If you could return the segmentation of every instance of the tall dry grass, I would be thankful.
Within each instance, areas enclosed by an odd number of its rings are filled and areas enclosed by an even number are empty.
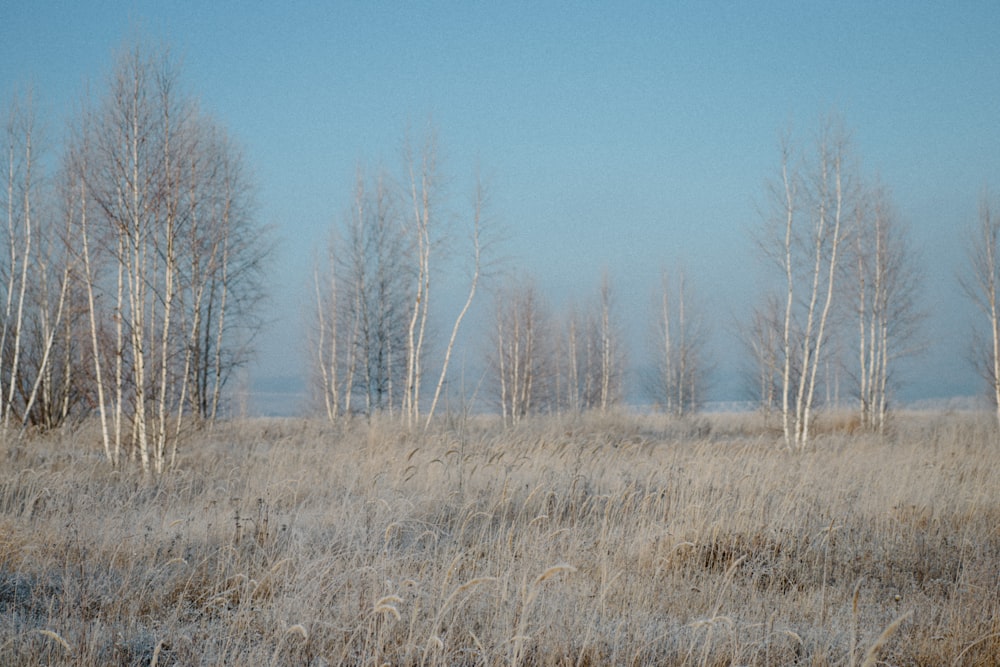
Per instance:
[[[804,455],[783,451],[776,436],[747,416],[716,416],[681,422],[652,417],[544,418],[505,431],[491,420],[448,422],[417,436],[388,423],[329,426],[303,421],[251,421],[220,426],[186,442],[179,469],[155,481],[106,468],[87,429],[0,450],[0,664],[149,665],[745,665],[996,664],[1000,647],[1000,445],[990,427],[970,415],[900,415],[893,438],[882,441],[828,429]]]

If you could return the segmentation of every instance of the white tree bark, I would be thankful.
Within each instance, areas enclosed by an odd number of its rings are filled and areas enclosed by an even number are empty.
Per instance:
[[[425,422],[425,428],[429,427],[437,406],[446,378],[449,365],[459,328],[475,297],[480,276],[481,266],[481,233],[482,217],[485,194],[482,182],[477,179],[474,203],[472,241],[473,239],[473,267],[469,290],[465,301],[454,323],[445,352],[441,370],[430,407]]]
[[[826,122],[820,133],[812,163],[793,164],[791,145],[786,139],[781,146],[781,177],[771,192],[780,226],[780,253],[776,253],[771,246],[776,239],[764,239],[761,244],[765,254],[776,258],[782,270],[784,281],[784,310],[781,331],[782,368],[781,383],[782,428],[786,447],[802,450],[809,445],[819,372],[826,362],[824,355],[832,315],[838,297],[837,280],[839,273],[840,247],[844,240],[843,214],[846,209],[845,198],[854,194],[845,182],[844,162],[847,152],[847,141],[835,118]]]
[[[33,152],[32,142],[34,126],[34,114],[29,96],[27,109],[21,110],[15,102],[12,109],[7,131],[9,150],[8,173],[8,236],[10,259],[4,335],[0,339],[0,351],[5,350],[2,346],[6,339],[7,329],[11,314],[12,294],[17,291],[17,303],[13,321],[12,359],[9,371],[7,394],[2,414],[4,431],[9,426],[14,404],[15,391],[18,381],[22,348],[25,297],[28,284],[28,272],[32,259],[32,244],[33,222],[32,218],[33,174],[36,158]],[[15,213],[14,199],[20,200],[18,209]],[[17,249],[19,243],[24,243],[19,253]],[[19,277],[15,284],[14,276],[19,273]]]
[[[990,339],[983,345],[976,345],[976,363],[989,386],[990,395],[993,400],[998,427],[1000,424],[1000,219],[993,213],[989,196],[984,193],[980,205],[978,225],[969,243],[968,251],[970,268],[968,277],[962,279],[963,289],[985,316]]]
[[[407,152],[406,158],[410,180],[410,193],[412,208],[412,230],[416,245],[416,288],[407,335],[407,363],[406,384],[403,402],[404,419],[411,428],[419,417],[420,388],[422,381],[422,360],[427,319],[429,311],[431,238],[433,191],[436,186],[436,167],[437,153],[436,138],[432,133],[421,150],[419,168],[414,164],[415,158]]]

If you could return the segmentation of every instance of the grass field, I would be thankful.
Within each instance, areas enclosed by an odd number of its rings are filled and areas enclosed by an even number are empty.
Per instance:
[[[709,416],[686,422],[634,416],[540,418],[507,430],[488,420],[458,421],[415,436],[390,423],[329,425],[304,421],[245,421],[202,431],[183,444],[178,469],[157,480],[144,480],[136,470],[111,471],[100,456],[97,436],[87,429],[0,448],[0,659],[2,665],[382,665],[1000,665],[1000,442],[990,425],[974,415],[921,414],[897,415],[895,435],[885,441],[826,430],[807,453],[790,454],[750,416]]]

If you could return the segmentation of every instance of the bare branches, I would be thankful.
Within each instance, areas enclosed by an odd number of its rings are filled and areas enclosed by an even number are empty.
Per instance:
[[[437,214],[438,175],[437,171],[438,155],[436,132],[431,129],[418,156],[413,155],[408,143],[403,155],[409,177],[409,190],[412,213],[410,231],[414,245],[413,254],[416,268],[415,277],[415,286],[406,341],[406,383],[404,388],[403,407],[404,418],[407,426],[413,426],[419,416],[420,404],[420,389],[422,382],[422,361],[428,314],[430,305],[432,233],[438,223]]]
[[[16,98],[12,104],[5,130],[7,246],[3,325],[0,335],[0,353],[4,370],[6,386],[0,385],[0,417],[4,430],[9,426],[13,411],[16,390],[19,384],[25,325],[25,298],[28,288],[29,269],[32,265],[33,219],[33,208],[36,186],[34,180],[37,158],[33,145],[35,118],[29,94],[23,109]]]
[[[801,450],[808,445],[818,389],[825,382],[828,403],[835,400],[840,355],[832,353],[843,349],[841,318],[852,314],[857,338],[857,363],[846,367],[856,381],[862,427],[884,433],[893,385],[892,375],[896,359],[917,352],[916,335],[923,316],[917,307],[918,274],[915,269],[905,227],[896,219],[887,192],[880,184],[867,185],[854,162],[849,137],[837,118],[826,119],[816,139],[815,150],[798,158],[787,139],[782,143],[780,177],[769,187],[770,209],[759,244],[765,257],[780,267],[784,284],[781,298],[771,296],[753,314],[747,344],[757,368],[755,390],[766,409],[774,408],[779,392],[784,438],[787,446]]]
[[[552,372],[546,312],[537,289],[532,282],[527,280],[506,285],[496,293],[492,352],[490,366],[501,414],[505,424],[514,424],[527,416],[544,408],[551,399],[549,389]]]
[[[456,317],[445,352],[439,377],[435,390],[434,396],[425,421],[425,428],[430,425],[443,388],[445,384],[447,373],[459,328],[471,305],[476,294],[482,270],[482,242],[483,210],[487,196],[481,179],[477,174],[475,195],[473,209],[473,225],[472,242],[473,266],[468,295],[459,313]]]
[[[477,178],[469,217],[472,268],[467,295],[455,315],[427,414],[421,419],[421,398],[430,348],[431,289],[445,274],[442,250],[449,238],[439,171],[437,137],[432,127],[417,153],[406,141],[402,163],[404,178],[395,182],[384,169],[373,178],[358,168],[353,203],[340,231],[332,230],[330,249],[314,276],[316,310],[310,347],[316,368],[313,386],[329,420],[352,412],[352,402],[361,399],[365,405],[353,409],[369,416],[379,412],[398,416],[407,427],[429,426],[447,386],[447,376],[462,324],[479,291],[489,239],[484,211],[488,199],[484,184]]]
[[[861,424],[865,429],[884,434],[886,430],[892,386],[892,373],[896,360],[918,352],[917,332],[924,315],[918,308],[917,295],[920,283],[909,242],[907,229],[897,217],[886,188],[876,182],[866,197],[860,198],[854,214],[853,242],[850,246],[857,287],[856,316],[858,331],[858,361],[856,378]]]
[[[679,270],[676,281],[671,281],[668,272],[664,270],[661,277],[661,285],[654,311],[656,317],[653,350],[653,370],[646,383],[651,397],[666,413],[681,416],[697,411],[704,401],[709,367],[705,355],[708,331],[696,305],[692,303],[684,272]]]
[[[5,232],[0,238],[0,420],[4,428],[18,426],[22,435],[27,427],[52,428],[65,421],[74,405],[71,383],[73,378],[74,336],[77,291],[72,280],[74,269],[55,199],[53,183],[39,168],[40,145],[33,96],[30,92],[12,100],[4,127],[3,144],[5,181],[1,199],[6,217]]]
[[[95,105],[87,105],[78,120],[62,166],[71,204],[69,241],[81,270],[89,322],[89,345],[94,387],[88,388],[100,412],[106,456],[117,466],[121,447],[138,458],[144,471],[159,473],[173,460],[184,413],[213,420],[218,414],[222,388],[233,369],[246,362],[264,286],[262,270],[270,246],[254,217],[253,193],[238,150],[215,122],[198,112],[196,102],[182,93],[179,76],[166,51],[149,53],[138,43],[121,52],[104,97]]]
[[[556,356],[558,367],[554,370],[556,386],[552,403],[560,409],[567,409],[573,412],[588,410],[608,411],[623,400],[626,365],[627,361],[623,334],[617,317],[614,293],[609,273],[604,270],[596,295],[580,309],[572,308],[562,316],[560,347]]]
[[[984,193],[980,202],[978,223],[974,229],[968,245],[969,270],[961,279],[961,284],[968,297],[979,309],[986,321],[986,327],[989,333],[985,340],[978,336],[974,339],[973,362],[989,386],[991,399],[996,410],[997,421],[1000,425],[1000,217],[995,214],[988,194]]]
[[[845,232],[844,217],[855,194],[852,176],[849,170],[849,139],[837,119],[827,119],[817,137],[815,152],[802,162],[796,159],[790,141],[786,139],[781,146],[780,178],[769,187],[771,206],[759,244],[766,257],[778,260],[784,280],[783,312],[781,326],[781,397],[782,425],[786,446],[802,449],[808,444],[819,369],[825,361],[824,354],[837,295],[837,283]]]

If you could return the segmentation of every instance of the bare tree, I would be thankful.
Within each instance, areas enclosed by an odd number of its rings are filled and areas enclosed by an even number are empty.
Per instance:
[[[586,401],[585,397],[591,394],[591,388],[587,386],[590,376],[585,370],[589,364],[589,354],[591,347],[587,342],[581,343],[581,339],[586,339],[589,328],[575,308],[571,308],[565,318],[564,332],[560,342],[560,348],[555,356],[558,365],[555,369],[557,407],[576,413],[581,411]]]
[[[978,307],[984,316],[988,334],[985,338],[976,332],[973,341],[973,363],[987,382],[999,425],[1000,421],[1000,217],[994,214],[989,195],[984,193],[980,200],[978,225],[974,229],[968,244],[969,273],[961,279],[962,286],[967,295]]]
[[[771,205],[766,232],[759,242],[762,251],[780,267],[784,280],[784,304],[781,327],[781,396],[782,426],[786,445],[800,450],[808,446],[819,372],[825,362],[825,349],[833,315],[847,226],[844,222],[855,202],[856,192],[849,163],[849,140],[838,119],[826,119],[816,140],[815,152],[799,162],[789,141],[782,143],[780,176],[769,188]]]
[[[108,225],[115,235],[116,297],[114,316],[118,324],[117,367],[114,374],[117,417],[116,441],[121,438],[121,415],[127,396],[131,403],[131,439],[144,471],[162,472],[164,461],[170,356],[169,350],[176,301],[177,241],[178,232],[176,178],[176,156],[184,107],[176,92],[176,77],[165,56],[150,58],[136,45],[121,54],[102,108],[84,121],[85,130],[93,134],[84,141],[94,153],[88,161],[88,192],[101,216],[101,224]]]
[[[61,405],[62,381],[56,379],[57,336],[63,329],[63,314],[67,301],[69,266],[63,261],[61,237],[55,223],[44,176],[39,170],[37,127],[33,93],[12,98],[4,127],[5,187],[2,198],[6,215],[6,233],[1,242],[4,247],[0,269],[2,280],[3,311],[0,332],[0,420],[4,429],[16,424],[23,429],[30,424],[50,428],[60,421],[67,406]],[[66,340],[60,336],[59,347]]]
[[[709,368],[705,355],[705,347],[708,335],[707,328],[696,307],[692,304],[684,272],[679,271],[676,283],[670,280],[668,273],[665,269],[662,273],[660,291],[657,299],[654,356],[655,361],[653,373],[647,384],[654,399],[667,413],[682,416],[698,410],[703,404]]]
[[[120,437],[111,438],[113,431],[116,436],[121,432],[116,428],[109,431],[109,397],[106,392],[104,372],[108,362],[106,357],[112,350],[99,323],[97,300],[99,296],[97,278],[103,272],[100,249],[106,244],[95,240],[88,214],[90,201],[87,179],[89,172],[88,160],[91,153],[87,142],[92,132],[77,127],[78,136],[71,141],[63,159],[64,202],[68,229],[67,238],[75,239],[78,250],[79,268],[78,272],[85,295],[86,336],[93,376],[89,375],[86,368],[77,369],[77,373],[93,381],[82,393],[93,393],[100,423],[105,456],[113,466],[118,466],[120,455]]]
[[[602,274],[600,290],[600,410],[605,411],[620,402],[622,397],[625,364],[620,332],[614,312],[614,300],[610,277],[606,269]]]
[[[237,370],[250,360],[256,334],[261,328],[260,307],[266,296],[266,269],[272,246],[267,229],[257,224],[254,192],[241,152],[224,130],[208,118],[199,116],[189,130],[189,147],[184,153],[182,210],[186,234],[180,278],[184,308],[184,327],[189,333],[189,343],[185,354],[182,391],[190,387],[190,411],[202,419],[214,420],[218,416],[223,388]]]
[[[323,340],[326,351],[322,355],[327,374],[325,391],[342,397],[343,409],[331,406],[331,413],[350,412],[353,393],[363,400],[365,414],[369,417],[378,412],[391,414],[405,403],[405,387],[410,369],[408,361],[409,326],[414,322],[411,309],[413,301],[409,257],[410,248],[399,211],[398,198],[391,187],[388,175],[380,169],[371,188],[367,183],[363,170],[357,170],[353,205],[347,220],[344,242],[335,246],[331,240],[331,263],[325,289],[320,287],[317,306],[326,310],[319,314],[324,326]]]
[[[72,277],[76,269],[73,259],[66,251],[64,231],[56,226],[56,219],[51,211],[45,217],[47,223],[38,227],[36,247],[32,269],[29,274],[29,300],[31,305],[27,312],[22,367],[19,392],[21,398],[20,423],[22,436],[29,425],[50,430],[68,419],[73,400],[72,382],[75,346],[74,339],[78,290],[74,289]]]
[[[338,245],[335,234],[331,234],[325,259],[325,268],[321,269],[317,258],[314,270],[315,319],[310,347],[314,376],[312,381],[322,397],[322,404],[328,420],[334,422],[341,416],[343,389],[340,368],[342,345],[340,338],[342,333],[338,308],[339,288],[335,269]]]
[[[489,364],[502,417],[505,424],[514,424],[529,415],[545,408],[551,399],[549,391],[551,369],[547,361],[549,354],[547,342],[547,318],[537,290],[531,281],[510,284],[496,292],[492,353]]]
[[[217,417],[222,388],[233,369],[246,362],[263,292],[264,261],[270,248],[264,231],[254,220],[252,191],[238,151],[216,124],[199,112],[193,99],[181,92],[179,75],[166,51],[149,54],[141,45],[133,45],[121,53],[102,100],[86,106],[76,123],[63,162],[72,215],[71,245],[85,286],[90,353],[106,454],[116,466],[123,446],[140,460],[143,470],[160,473],[174,458],[183,415],[189,410],[203,418]]]
[[[343,350],[347,356],[348,375],[352,380],[351,389],[363,398],[365,414],[370,417],[377,412],[392,414],[395,409],[404,406],[406,399],[406,386],[411,369],[408,358],[410,326],[416,321],[412,318],[413,284],[408,270],[410,251],[398,206],[398,200],[384,171],[377,173],[373,189],[366,186],[363,174],[359,169],[353,208],[347,232],[345,252],[340,269],[343,275],[338,281],[344,292],[337,299],[347,311],[339,317],[351,324],[352,348]]]
[[[923,315],[918,308],[919,275],[914,267],[907,229],[897,217],[884,186],[876,183],[863,203],[856,208],[853,253],[857,284],[858,365],[856,377],[861,423],[864,428],[883,434],[886,428],[896,359],[918,352],[917,333]]]
[[[783,374],[782,345],[783,304],[778,296],[772,295],[761,305],[753,308],[748,325],[740,329],[747,352],[750,365],[746,372],[749,393],[757,404],[767,420],[772,414],[780,409],[779,397],[782,393],[782,378]]]
[[[5,430],[9,427],[14,412],[16,392],[21,380],[20,375],[25,332],[26,304],[29,282],[29,272],[33,263],[34,218],[37,183],[37,155],[34,149],[35,119],[31,95],[22,103],[17,97],[12,101],[5,126],[5,173],[6,251],[2,268],[3,278],[3,320],[0,328],[0,422]]]
[[[458,310],[447,341],[428,411],[421,421],[421,396],[426,374],[432,285],[446,274],[445,262],[439,261],[452,236],[446,227],[438,164],[437,136],[432,129],[417,153],[406,140],[403,153],[403,178],[395,182],[386,170],[380,170],[372,182],[360,167],[357,172],[352,208],[341,230],[333,229],[328,254],[314,272],[315,309],[312,320],[310,346],[314,372],[313,383],[317,400],[330,420],[351,411],[352,400],[363,399],[365,415],[384,412],[392,416],[397,409],[406,426],[430,425],[446,386],[449,367],[461,327],[479,289],[484,268],[483,254],[490,237],[484,234],[486,189],[477,175],[471,209],[471,272],[467,296]]]
[[[558,405],[571,411],[590,410],[607,411],[622,400],[626,362],[626,356],[619,324],[615,311],[614,295],[609,274],[605,271],[602,275],[597,295],[583,311],[572,307],[565,317],[559,353],[553,356],[560,367],[554,369]]]
[[[405,144],[404,159],[408,176],[410,205],[412,209],[410,227],[416,271],[406,342],[406,380],[403,399],[403,416],[407,426],[413,426],[419,417],[420,403],[420,390],[423,378],[422,364],[430,301],[432,241],[438,215],[438,149],[436,132],[431,128],[418,155],[414,155],[409,140]]]
[[[452,354],[459,329],[475,297],[483,268],[483,237],[482,232],[484,221],[483,214],[487,199],[486,190],[479,175],[477,174],[473,203],[472,224],[472,254],[473,260],[472,273],[469,283],[469,291],[463,305],[455,319],[445,352],[439,376],[432,401],[425,422],[425,428],[429,426],[434,414],[445,383]]]
[[[423,374],[420,359],[424,339],[429,269],[429,246],[430,194],[421,195],[420,184],[416,186],[416,226],[408,225],[403,206],[412,193],[403,194],[394,188],[386,170],[379,170],[371,183],[361,167],[357,169],[352,207],[345,220],[343,235],[333,229],[324,268],[315,270],[316,307],[311,352],[319,375],[315,379],[328,419],[335,419],[341,414],[350,413],[354,397],[363,401],[363,411],[368,418],[377,413],[393,414],[398,408],[409,423],[416,415],[415,401],[419,401],[418,378]]]

